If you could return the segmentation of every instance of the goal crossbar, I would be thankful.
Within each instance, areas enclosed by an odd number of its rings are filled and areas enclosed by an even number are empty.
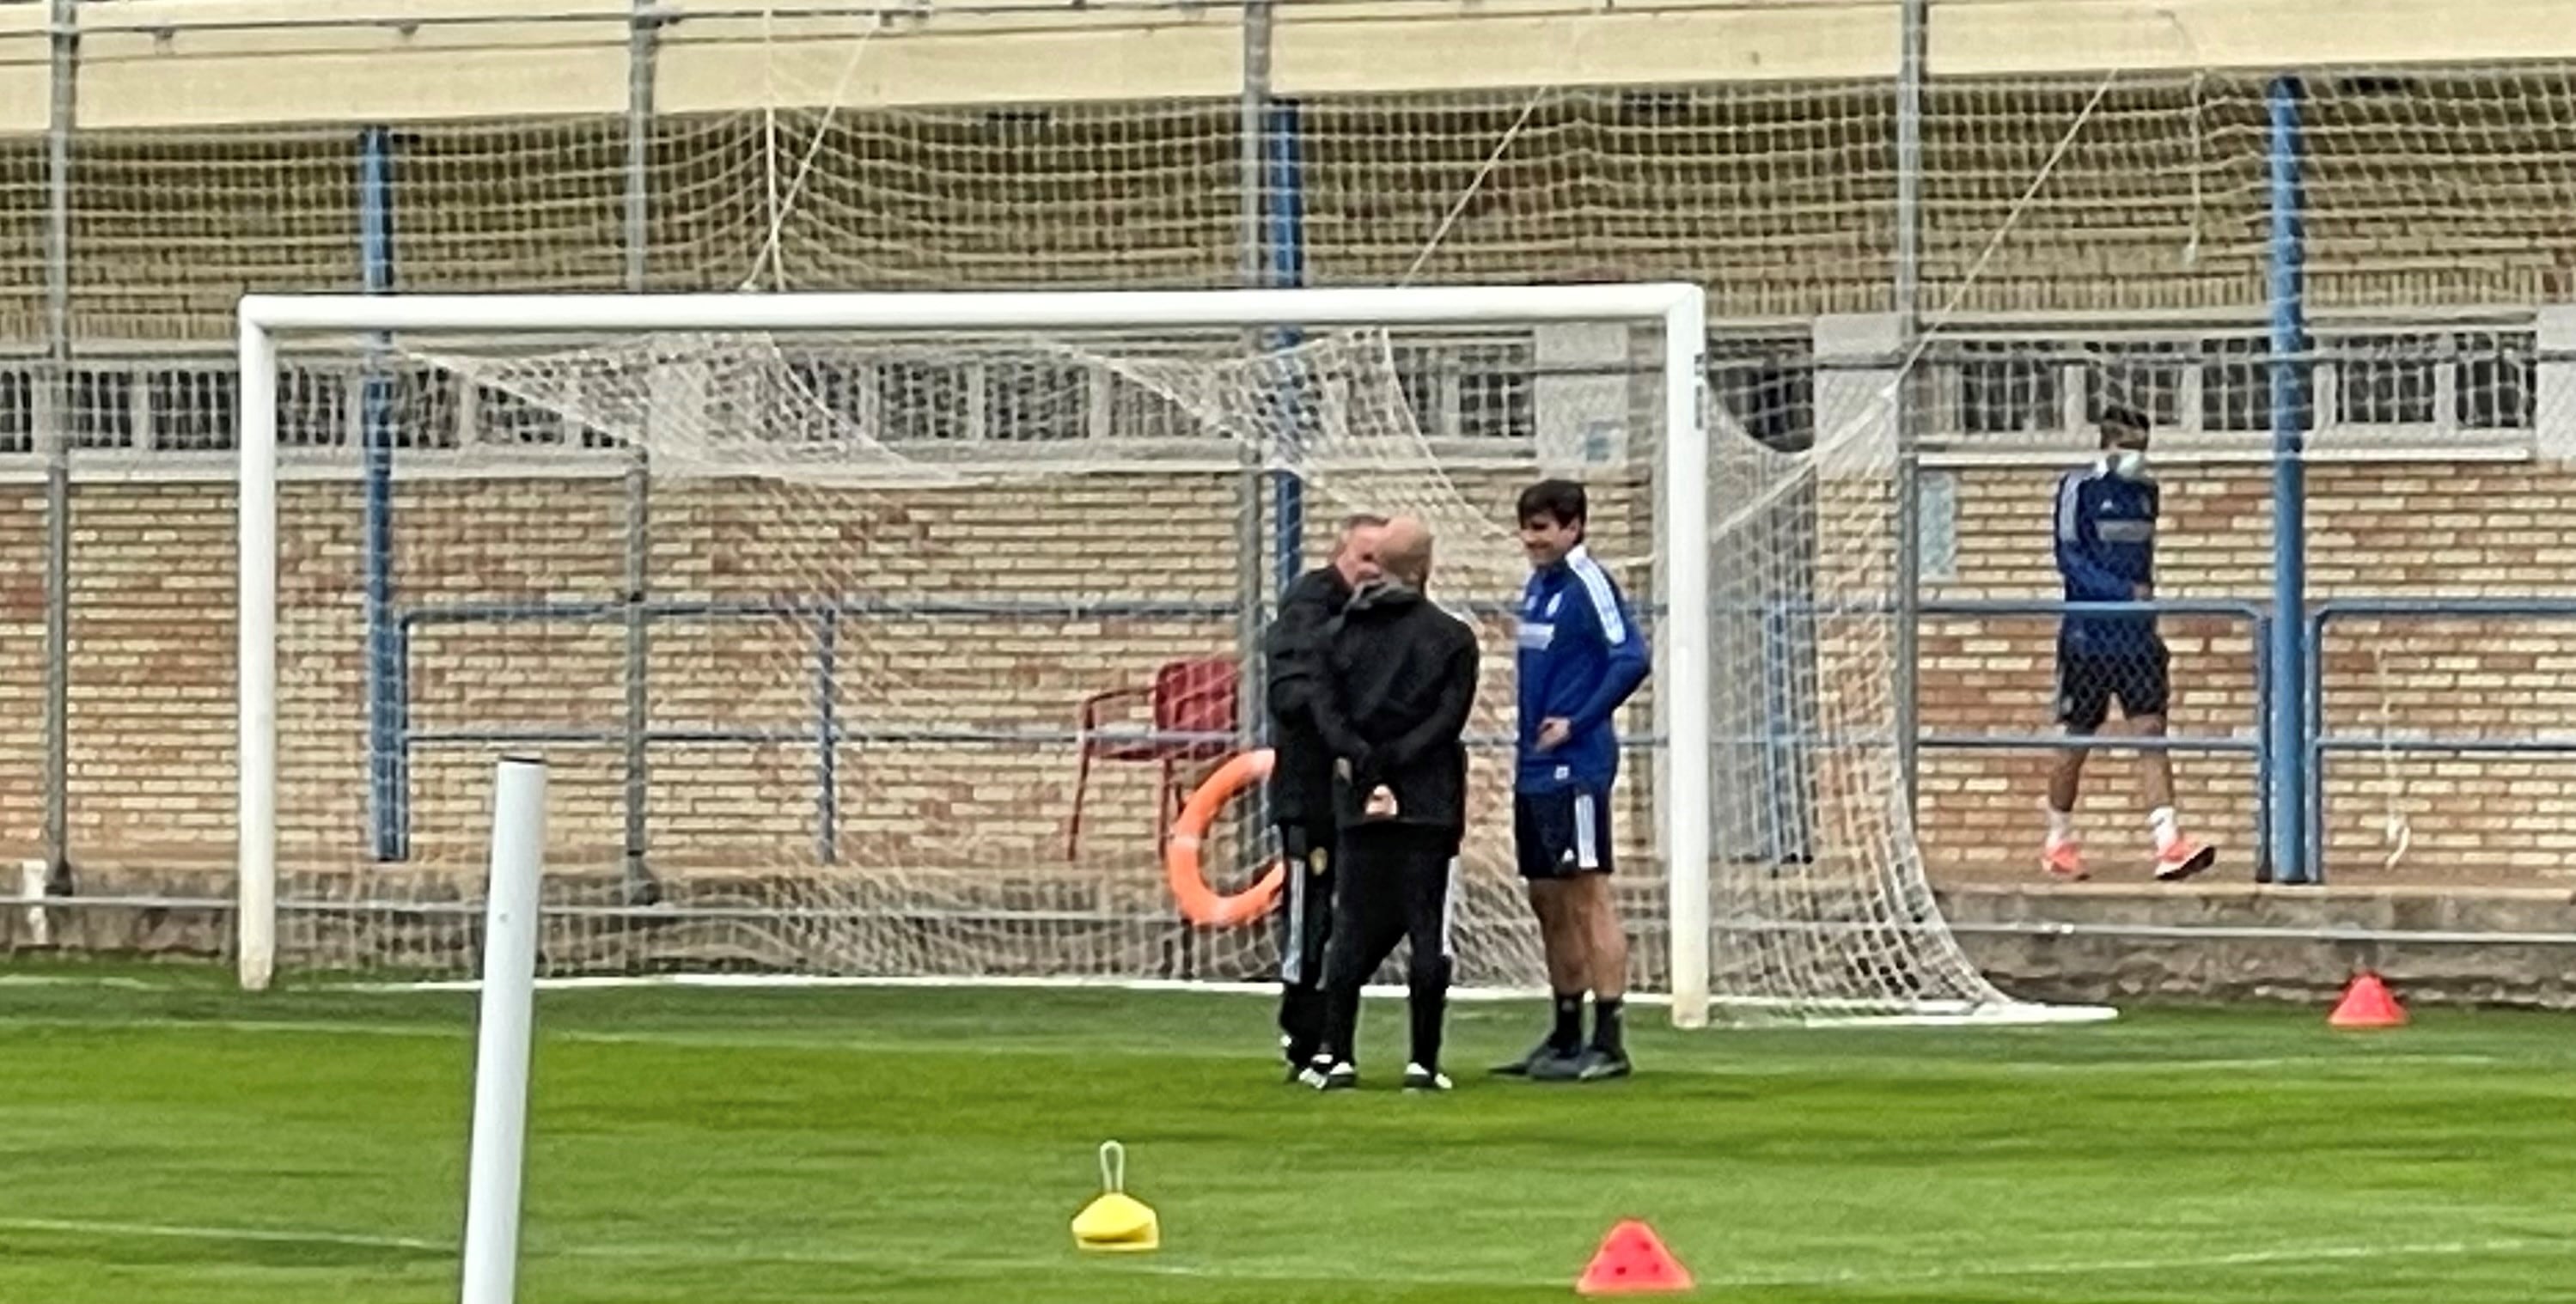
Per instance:
[[[1667,618],[1657,622],[1659,765],[1658,839],[1667,869],[1673,1022],[1700,1027],[1709,1011],[1710,675],[1708,436],[1703,398],[1707,323],[1704,291],[1685,282],[1575,285],[1169,291],[621,294],[247,295],[238,302],[238,819],[239,982],[249,990],[265,989],[275,972],[278,868],[278,496],[277,368],[279,336],[300,333],[436,333],[502,337],[574,332],[994,331],[1479,325],[1504,323],[1621,322],[1661,328],[1662,422],[1657,560]]]

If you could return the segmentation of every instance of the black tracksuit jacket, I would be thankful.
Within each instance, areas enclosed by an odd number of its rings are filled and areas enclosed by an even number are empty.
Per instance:
[[[1474,632],[1409,586],[1378,580],[1354,593],[1334,627],[1325,658],[1324,690],[1316,698],[1318,720],[1336,764],[1349,763],[1349,781],[1335,784],[1339,819],[1345,828],[1359,825],[1366,794],[1381,783],[1392,790],[1399,806],[1393,824],[1443,829],[1455,837],[1464,834],[1467,758],[1462,738],[1475,697],[1480,651]]]
[[[1323,689],[1326,652],[1335,621],[1352,594],[1338,570],[1330,565],[1310,570],[1293,581],[1282,596],[1280,609],[1264,636],[1267,661],[1266,705],[1270,716],[1274,765],[1266,786],[1274,825],[1302,827],[1318,845],[1329,846],[1333,835],[1332,758],[1316,717],[1315,698]]]

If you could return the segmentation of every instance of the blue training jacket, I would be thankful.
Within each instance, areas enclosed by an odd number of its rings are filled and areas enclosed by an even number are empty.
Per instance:
[[[2136,586],[2152,583],[2160,492],[2153,480],[2124,478],[2113,473],[2105,460],[2066,473],[2059,483],[2055,513],[2055,554],[2068,602],[2124,602],[2136,600]],[[2059,641],[2062,651],[2099,655],[2132,655],[2149,650],[2155,639],[2156,623],[2153,614],[2069,614],[2061,622]]]
[[[1606,790],[1617,772],[1619,749],[1612,716],[1649,675],[1650,659],[1644,636],[1617,585],[1583,547],[1577,546],[1557,565],[1533,572],[1524,590],[1517,636],[1518,732],[1515,791],[1538,794],[1573,787]],[[1543,720],[1567,718],[1572,730],[1567,741],[1544,753],[1535,749],[1535,738]]]

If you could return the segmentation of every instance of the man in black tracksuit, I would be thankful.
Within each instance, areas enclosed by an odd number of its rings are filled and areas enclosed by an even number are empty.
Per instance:
[[[1357,587],[1379,578],[1376,550],[1386,519],[1359,513],[1344,519],[1328,563],[1300,575],[1283,593],[1279,613],[1265,634],[1267,694],[1274,762],[1267,786],[1271,820],[1277,829],[1288,877],[1286,909],[1282,911],[1280,1031],[1290,1075],[1304,1069],[1317,1051],[1323,1024],[1322,980],[1331,909],[1336,828],[1332,800],[1332,762],[1313,704],[1323,682],[1325,652],[1333,624]]]
[[[1448,913],[1452,868],[1463,833],[1466,792],[1464,731],[1474,699],[1480,649],[1474,631],[1427,600],[1432,538],[1420,521],[1400,516],[1385,526],[1377,553],[1386,578],[1356,591],[1329,641],[1318,719],[1333,757],[1335,801],[1339,825],[1334,923],[1325,965],[1326,1019],[1321,1058],[1301,1078],[1325,1091],[1356,1086],[1355,1039],[1361,987],[1402,939],[1410,942],[1408,977],[1412,1053],[1403,1078],[1407,1090],[1447,1090],[1451,1083],[1438,1066],[1452,960]]]

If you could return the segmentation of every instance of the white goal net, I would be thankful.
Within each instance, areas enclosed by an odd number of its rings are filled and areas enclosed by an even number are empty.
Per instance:
[[[244,968],[413,980],[474,971],[494,754],[542,753],[552,774],[542,971],[556,977],[721,972],[862,979],[1256,982],[1276,972],[1272,923],[1216,927],[1184,917],[1163,854],[1190,795],[1263,729],[1257,634],[1284,579],[1322,560],[1337,521],[1355,511],[1420,515],[1438,540],[1431,595],[1484,636],[1470,821],[1454,911],[1462,983],[1534,990],[1545,974],[1510,852],[1513,615],[1527,566],[1513,533],[1512,497],[1539,474],[1572,474],[1591,488],[1594,544],[1653,629],[1657,676],[1631,705],[1613,833],[1644,986],[1677,992],[1678,1019],[1705,1008],[1794,1016],[2012,1014],[1940,925],[1902,812],[1890,739],[1890,463],[1872,436],[1775,451],[1705,419],[1697,291],[1603,286],[1543,289],[1099,295],[250,300],[244,410],[275,409],[270,441],[244,421]],[[1216,895],[1258,892],[1275,850],[1251,793],[1214,813],[1197,873]]]

